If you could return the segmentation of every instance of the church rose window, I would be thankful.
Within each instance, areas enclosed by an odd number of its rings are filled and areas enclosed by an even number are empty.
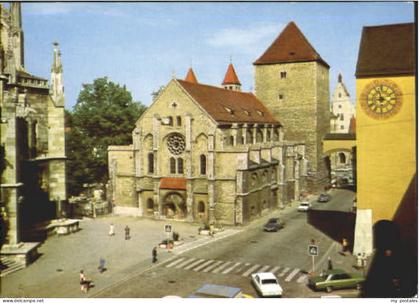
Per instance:
[[[169,136],[167,144],[168,148],[171,153],[175,155],[179,155],[183,153],[185,149],[185,141],[183,137],[181,135],[177,134],[173,134]]]

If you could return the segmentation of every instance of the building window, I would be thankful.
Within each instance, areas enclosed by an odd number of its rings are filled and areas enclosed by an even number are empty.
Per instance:
[[[178,158],[177,160],[178,164],[178,174],[182,174],[184,173],[183,164],[183,160],[182,158]]]
[[[199,201],[197,209],[198,213],[204,214],[205,212],[205,205],[203,201]]]
[[[154,173],[154,155],[153,153],[149,153],[148,156],[148,173]]]
[[[273,141],[279,141],[279,130],[277,129],[274,130]]]
[[[176,172],[176,162],[175,158],[171,157],[170,160],[170,172],[171,174],[175,174]]]
[[[283,101],[283,96],[284,95],[280,94],[278,96],[279,101]]]
[[[172,126],[173,124],[173,118],[174,117],[170,116],[168,118],[168,125]]]
[[[233,146],[234,144],[234,136],[229,136],[229,145]]]
[[[240,144],[245,144],[245,140],[244,136],[241,136],[240,139]]]
[[[200,155],[200,174],[202,175],[206,175],[206,156],[204,155]]]
[[[343,105],[338,105],[338,109],[339,107],[341,110],[342,106]]]
[[[341,93],[340,94],[339,92],[338,97],[341,98]]]
[[[152,213],[154,210],[154,204],[153,199],[149,198],[148,200],[147,198],[147,212]]]
[[[341,125],[340,128],[341,129],[343,130],[344,129],[344,125]]]
[[[256,133],[256,142],[261,143],[259,142],[263,142],[263,134],[261,130],[259,128]]]
[[[280,73],[280,77],[281,79],[286,78],[287,74],[287,72],[283,71],[281,72]]]
[[[250,130],[248,130],[247,133],[247,144],[253,144],[253,132]]]
[[[181,116],[177,116],[176,118],[177,122],[177,126],[181,126],[182,125],[182,121]]]
[[[344,153],[340,152],[339,155],[339,160],[341,164],[345,164],[346,162],[346,157]]]
[[[267,134],[266,137],[267,141],[271,141],[271,134],[270,130],[267,130]]]
[[[340,114],[340,120],[343,121],[344,119],[344,115],[342,114]]]

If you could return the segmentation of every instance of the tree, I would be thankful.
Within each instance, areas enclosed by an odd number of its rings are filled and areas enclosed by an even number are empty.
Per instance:
[[[84,183],[105,183],[108,179],[107,150],[109,145],[126,145],[131,143],[132,133],[136,121],[145,110],[145,106],[133,100],[130,92],[126,90],[126,87],[109,81],[107,77],[95,79],[92,84],[84,84],[72,112],[66,112],[67,131],[66,136],[67,156],[69,159],[67,166],[68,176],[68,189],[70,194],[79,194]]]

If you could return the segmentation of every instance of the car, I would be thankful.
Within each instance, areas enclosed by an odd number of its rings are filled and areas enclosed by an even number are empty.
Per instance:
[[[264,226],[264,231],[272,232],[276,232],[284,227],[284,223],[282,222],[280,222],[279,218],[270,218]]]
[[[256,289],[257,292],[263,297],[281,297],[283,294],[283,290],[274,274],[270,272],[261,272],[259,273],[255,273],[251,275],[251,279],[252,283]]]
[[[315,290],[324,290],[330,292],[334,289],[351,288],[355,288],[360,290],[365,280],[362,274],[356,273],[349,273],[341,269],[333,269],[324,272],[318,276],[310,277],[308,280],[308,286]]]
[[[311,207],[311,203],[306,201],[304,201],[300,203],[298,207],[298,211],[303,212],[307,212]]]
[[[234,287],[223,285],[209,284],[205,284],[201,286],[201,287],[194,291],[195,292],[186,298],[251,298],[253,297],[242,292],[241,288]]]
[[[331,196],[327,194],[320,194],[320,196],[318,198],[318,202],[328,202],[331,198]]]

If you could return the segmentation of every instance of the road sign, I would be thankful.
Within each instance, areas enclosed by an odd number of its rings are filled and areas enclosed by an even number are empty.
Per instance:
[[[313,256],[317,256],[318,254],[318,246],[316,245],[309,245],[308,248],[309,255]]]
[[[172,232],[172,228],[171,224],[166,224],[164,228],[165,232],[167,233],[171,233]]]

